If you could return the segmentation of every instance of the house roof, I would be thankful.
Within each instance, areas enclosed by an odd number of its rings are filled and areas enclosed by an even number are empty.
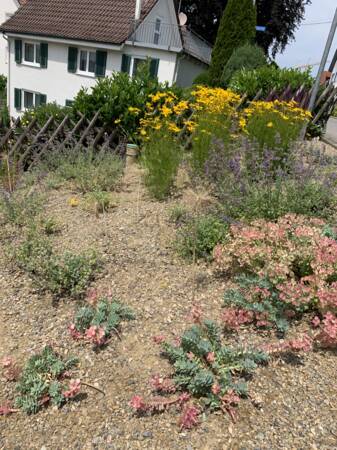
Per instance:
[[[0,27],[0,31],[70,39],[115,44],[121,44],[128,38],[135,13],[136,0],[20,0],[22,7],[6,22]],[[143,19],[149,13],[158,0],[143,0],[142,15]]]

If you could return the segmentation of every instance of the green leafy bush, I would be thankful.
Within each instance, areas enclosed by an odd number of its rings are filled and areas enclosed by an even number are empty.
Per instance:
[[[179,165],[182,157],[180,148],[175,138],[170,132],[163,128],[159,130],[153,130],[149,135],[148,140],[145,141],[142,150],[142,162],[146,171],[145,182],[150,192],[156,199],[161,200],[165,199],[170,193],[175,181]]]
[[[48,103],[44,105],[37,106],[33,108],[26,110],[22,116],[21,121],[22,125],[27,125],[31,122],[33,118],[37,118],[37,122],[41,127],[45,124],[50,117],[53,117],[56,121],[60,123],[65,117],[67,115],[72,117],[73,113],[72,108],[68,107],[59,106],[56,102],[52,103]]]
[[[228,88],[241,95],[247,94],[249,99],[253,99],[261,89],[261,98],[266,98],[274,88],[278,94],[282,93],[289,85],[292,90],[299,89],[302,85],[309,90],[313,85],[314,81],[310,74],[310,68],[306,71],[302,71],[298,69],[280,69],[272,65],[251,70],[243,69],[235,73],[229,83]]]
[[[111,153],[97,153],[93,148],[75,148],[53,154],[48,154],[40,166],[38,171],[49,171],[61,181],[68,181],[79,191],[83,193],[101,191],[111,191],[117,186],[123,171],[123,162],[119,157]]]
[[[42,352],[31,357],[24,368],[16,387],[18,394],[15,400],[15,406],[21,409],[28,414],[35,414],[45,405],[49,403],[55,406],[60,407],[78,394],[80,388],[80,384],[79,380],[71,380],[68,386],[64,377],[67,372],[78,364],[78,360],[74,358],[70,358],[63,360],[51,347],[47,346]]]
[[[137,137],[137,130],[139,126],[139,121],[145,111],[144,107],[150,94],[154,94],[159,91],[163,91],[168,88],[166,84],[160,84],[157,79],[153,78],[150,74],[149,67],[149,62],[140,67],[135,77],[131,77],[126,73],[116,72],[110,77],[99,79],[94,87],[90,90],[82,88],[75,98],[73,107],[75,111],[79,111],[90,118],[100,109],[101,121],[112,126],[118,125],[122,132],[126,133],[132,140]]]
[[[267,59],[263,49],[258,46],[247,43],[243,46],[235,50],[225,66],[222,74],[221,81],[221,85],[227,86],[234,74],[238,71],[243,69],[250,70],[258,68],[263,66],[267,66]]]
[[[46,269],[44,284],[52,293],[58,296],[65,295],[73,296],[77,297],[83,294],[94,277],[95,272],[98,267],[98,262],[95,252],[89,252],[77,255],[68,252],[60,257],[55,255],[50,261]]]
[[[196,85],[203,85],[208,86],[212,84],[210,76],[209,71],[205,71],[201,73],[194,79],[193,84]]]
[[[48,290],[57,296],[65,295],[73,297],[81,296],[85,292],[99,267],[99,263],[96,254],[91,251],[77,255],[66,251],[62,256],[56,255],[50,243],[47,239],[36,233],[36,230],[32,230],[16,251],[14,256],[19,267],[28,272],[40,288]]]
[[[177,250],[180,255],[186,258],[204,258],[208,259],[211,257],[214,247],[220,242],[224,242],[228,231],[228,225],[216,217],[211,215],[207,215],[205,216],[198,216],[194,218],[181,227],[177,232],[176,245]]]
[[[37,216],[41,213],[43,205],[43,200],[42,196],[33,191],[26,192],[18,190],[11,193],[3,193],[0,197],[0,213],[4,223],[9,223],[21,227],[31,224]]]

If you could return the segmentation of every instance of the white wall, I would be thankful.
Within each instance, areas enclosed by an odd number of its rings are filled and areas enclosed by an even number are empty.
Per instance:
[[[17,4],[15,0],[0,0],[0,24],[1,24],[8,20],[11,14],[12,16],[18,8]],[[3,36],[0,32],[0,74],[7,76],[8,74],[8,53],[7,42]]]
[[[49,42],[48,54],[48,68],[33,67],[22,64],[15,63],[15,51],[14,38],[10,37],[10,77],[8,95],[10,113],[12,117],[16,117],[21,114],[14,107],[14,89],[17,88],[47,95],[47,102],[56,102],[61,105],[65,105],[66,100],[72,100],[82,87],[90,88],[97,82],[94,77],[70,73],[67,70],[68,58],[68,46],[66,43]],[[113,71],[119,71],[121,68],[122,54],[126,53],[132,56],[157,58],[160,59],[158,74],[158,79],[162,82],[167,81],[171,84],[174,80],[176,57],[176,53],[160,50],[129,46],[124,46],[123,50],[108,50],[107,65],[106,76],[111,75]],[[76,43],[72,42],[69,45],[76,46]]]
[[[208,67],[207,65],[187,55],[182,55],[178,60],[177,71],[176,84],[181,87],[190,87],[193,83],[194,79],[201,73],[206,71]]]
[[[158,45],[164,47],[170,47],[176,49],[181,49],[182,45],[175,9],[173,4],[173,0],[159,0],[155,5],[143,22],[139,26],[135,34],[135,40],[141,42],[149,44],[154,44],[155,26],[156,19],[161,19],[161,25]]]

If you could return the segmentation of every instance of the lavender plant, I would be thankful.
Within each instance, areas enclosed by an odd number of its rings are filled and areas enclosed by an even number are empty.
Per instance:
[[[263,152],[258,151],[257,146],[249,140],[243,140],[239,146],[233,142],[229,147],[219,140],[213,140],[213,149],[205,167],[206,178],[210,183],[215,194],[220,199],[224,216],[236,219],[247,219],[262,218],[274,220],[287,213],[291,213],[328,218],[331,214],[335,203],[334,197],[336,177],[334,173],[328,173],[326,168],[329,161],[323,152],[313,149],[293,148],[289,155],[285,157],[276,149],[264,148]]]

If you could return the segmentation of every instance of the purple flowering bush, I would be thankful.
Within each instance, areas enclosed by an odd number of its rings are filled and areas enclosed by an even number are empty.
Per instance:
[[[221,203],[224,215],[231,219],[247,220],[261,218],[273,220],[289,213],[329,218],[335,204],[334,194],[336,185],[336,173],[329,173],[328,167],[333,163],[323,152],[311,149],[292,148],[287,158],[281,158],[277,148],[271,149],[265,147],[262,152],[257,150],[256,144],[248,140],[244,140],[239,143],[233,143],[229,146],[218,140],[213,140],[213,148],[205,167],[205,175],[214,193]]]

